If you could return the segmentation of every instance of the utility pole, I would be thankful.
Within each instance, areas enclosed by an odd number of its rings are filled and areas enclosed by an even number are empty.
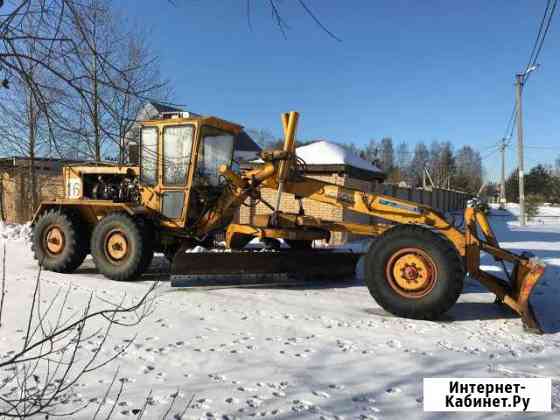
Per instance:
[[[539,63],[526,69],[525,72],[516,74],[516,111],[517,121],[518,151],[518,164],[519,186],[519,196],[520,218],[520,226],[526,226],[525,207],[524,180],[524,157],[523,134],[522,102],[522,89],[528,74],[535,70],[539,67]]]
[[[499,200],[500,204],[499,208],[504,210],[506,201],[505,186],[505,152],[507,145],[507,141],[504,137],[500,146],[501,156],[501,174],[500,195]]]
[[[526,73],[516,74],[516,98],[517,132],[517,139],[518,169],[519,191],[519,196],[520,226],[526,226],[525,209],[524,178],[524,166],[523,133],[522,104],[522,89]]]

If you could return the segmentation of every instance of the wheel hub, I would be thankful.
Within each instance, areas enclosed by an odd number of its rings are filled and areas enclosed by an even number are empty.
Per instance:
[[[120,261],[125,258],[128,253],[128,243],[125,235],[120,231],[111,231],[106,237],[106,250],[107,254],[111,259],[116,261]]]
[[[65,239],[64,234],[61,228],[57,226],[51,226],[47,231],[45,237],[45,242],[46,248],[48,252],[54,255],[60,254],[63,250],[65,245]]]
[[[398,293],[403,296],[411,298],[419,298],[428,294],[433,288],[437,280],[437,272],[435,264],[430,256],[422,250],[415,248],[408,248],[400,250],[391,256],[387,265],[386,274],[390,286]]]

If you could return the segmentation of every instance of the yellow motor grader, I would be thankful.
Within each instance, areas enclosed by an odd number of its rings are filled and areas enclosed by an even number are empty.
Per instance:
[[[464,211],[464,229],[457,228],[439,212],[422,204],[349,188],[305,177],[304,166],[295,153],[295,133],[299,116],[295,111],[281,115],[285,139],[283,150],[261,151],[262,165],[242,173],[233,162],[234,140],[243,127],[215,117],[174,118],[141,122],[140,163],[134,166],[92,164],[64,167],[65,198],[41,203],[33,219],[33,246],[36,258],[45,269],[60,272],[73,272],[90,253],[98,270],[113,280],[134,280],[148,268],[155,252],[163,252],[172,259],[171,275],[218,277],[222,275],[305,272],[314,275],[343,275],[353,271],[358,257],[354,254],[313,248],[315,240],[328,240],[332,232],[347,232],[375,238],[364,257],[365,282],[373,298],[386,310],[399,316],[421,319],[436,319],[456,302],[462,290],[465,274],[481,282],[503,303],[519,314],[528,329],[541,330],[528,301],[531,291],[544,272],[544,265],[529,255],[517,255],[500,248],[486,217],[474,204]],[[371,216],[380,221],[366,224],[327,221],[305,214],[303,198],[328,204]],[[271,209],[270,215],[256,217],[252,224],[232,223],[235,214],[243,203],[260,201]],[[481,252],[488,253],[498,261],[513,263],[506,281],[479,268]],[[283,240],[290,247],[262,252],[248,250],[246,246],[254,237],[271,244]],[[282,194],[292,194],[300,203],[300,211],[294,214],[279,211]],[[189,252],[195,245],[210,247],[218,234],[225,235],[225,252]],[[271,204],[263,199],[262,189],[276,190],[276,198]]]

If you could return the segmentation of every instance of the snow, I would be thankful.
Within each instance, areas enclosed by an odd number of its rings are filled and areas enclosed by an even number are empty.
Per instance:
[[[0,239],[4,240],[16,241],[21,242],[25,242],[29,240],[31,233],[31,227],[30,223],[24,224],[17,224],[7,223],[0,221]]]
[[[169,419],[194,395],[194,406],[187,411],[187,418],[247,418],[253,415],[266,418],[334,419],[338,418],[403,419],[403,413],[413,419],[433,419],[438,415],[422,412],[422,377],[553,377],[553,413],[525,413],[524,418],[557,418],[560,410],[560,315],[557,309],[560,298],[560,223],[543,225],[535,223],[523,228],[516,226],[514,207],[490,219],[502,246],[516,251],[530,250],[549,265],[531,301],[548,334],[538,336],[523,332],[520,320],[503,307],[493,304],[494,297],[476,282],[467,279],[462,297],[441,322],[402,319],[386,314],[375,302],[359,280],[301,287],[253,287],[198,289],[176,289],[169,287],[166,260],[157,256],[144,281],[125,283],[111,281],[97,274],[90,258],[72,275],[43,272],[41,298],[46,299],[71,286],[71,296],[63,312],[69,316],[85,304],[91,295],[118,301],[125,294],[131,299],[140,297],[157,278],[161,281],[153,314],[138,327],[115,327],[106,348],[111,349],[137,334],[134,345],[113,363],[79,381],[74,398],[61,402],[64,411],[92,398],[101,398],[116,369],[120,368],[119,377],[127,378],[120,405],[116,409],[114,419],[132,419],[132,409],[141,407],[150,389],[154,395],[144,419],[162,418],[174,392],[180,392]],[[30,302],[37,269],[24,235],[28,228],[2,225],[0,235],[7,238],[7,293],[0,339],[0,356],[19,345],[26,318],[21,312]],[[498,273],[500,269],[491,257],[483,256],[484,269]],[[455,414],[458,419],[480,419],[489,417],[486,413]],[[71,419],[89,419],[96,407],[90,406]],[[350,247],[357,249],[368,245],[363,242]],[[93,348],[97,344],[92,341],[84,344]]]
[[[540,225],[547,225],[544,229],[555,229],[555,225],[560,225],[560,207],[545,206],[541,206],[538,210],[536,217],[528,221],[527,225],[533,229]],[[497,215],[508,217],[509,214],[514,215],[517,219],[519,216],[519,205],[514,203],[508,203],[504,212],[497,211]],[[519,220],[510,220],[509,225],[519,227]]]
[[[339,164],[352,166],[356,168],[377,172],[382,172],[382,170],[366,160],[361,158],[338,144],[326,141],[319,141],[307,145],[296,148],[296,155],[302,159],[308,164],[318,164],[325,165],[332,164],[339,165]]]
[[[296,147],[296,155],[310,165],[348,165],[360,169],[382,173],[383,171],[377,166],[358,156],[342,146],[335,143],[322,140],[304,146]],[[263,163],[261,158],[251,161],[254,163]]]

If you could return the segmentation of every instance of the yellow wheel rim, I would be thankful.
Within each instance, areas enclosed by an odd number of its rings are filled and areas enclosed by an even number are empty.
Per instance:
[[[433,260],[427,253],[420,249],[416,248],[406,248],[395,252],[389,259],[386,269],[386,275],[389,285],[400,295],[409,298],[420,298],[429,294],[434,287],[437,281],[437,271],[436,266]]]
[[[128,242],[125,235],[120,230],[114,230],[109,232],[106,236],[105,243],[105,247],[106,255],[112,260],[118,262],[124,259],[128,254]]]
[[[45,237],[45,247],[48,252],[53,255],[57,255],[61,253],[64,249],[65,245],[65,238],[64,234],[62,230],[59,226],[52,226],[48,228]]]

